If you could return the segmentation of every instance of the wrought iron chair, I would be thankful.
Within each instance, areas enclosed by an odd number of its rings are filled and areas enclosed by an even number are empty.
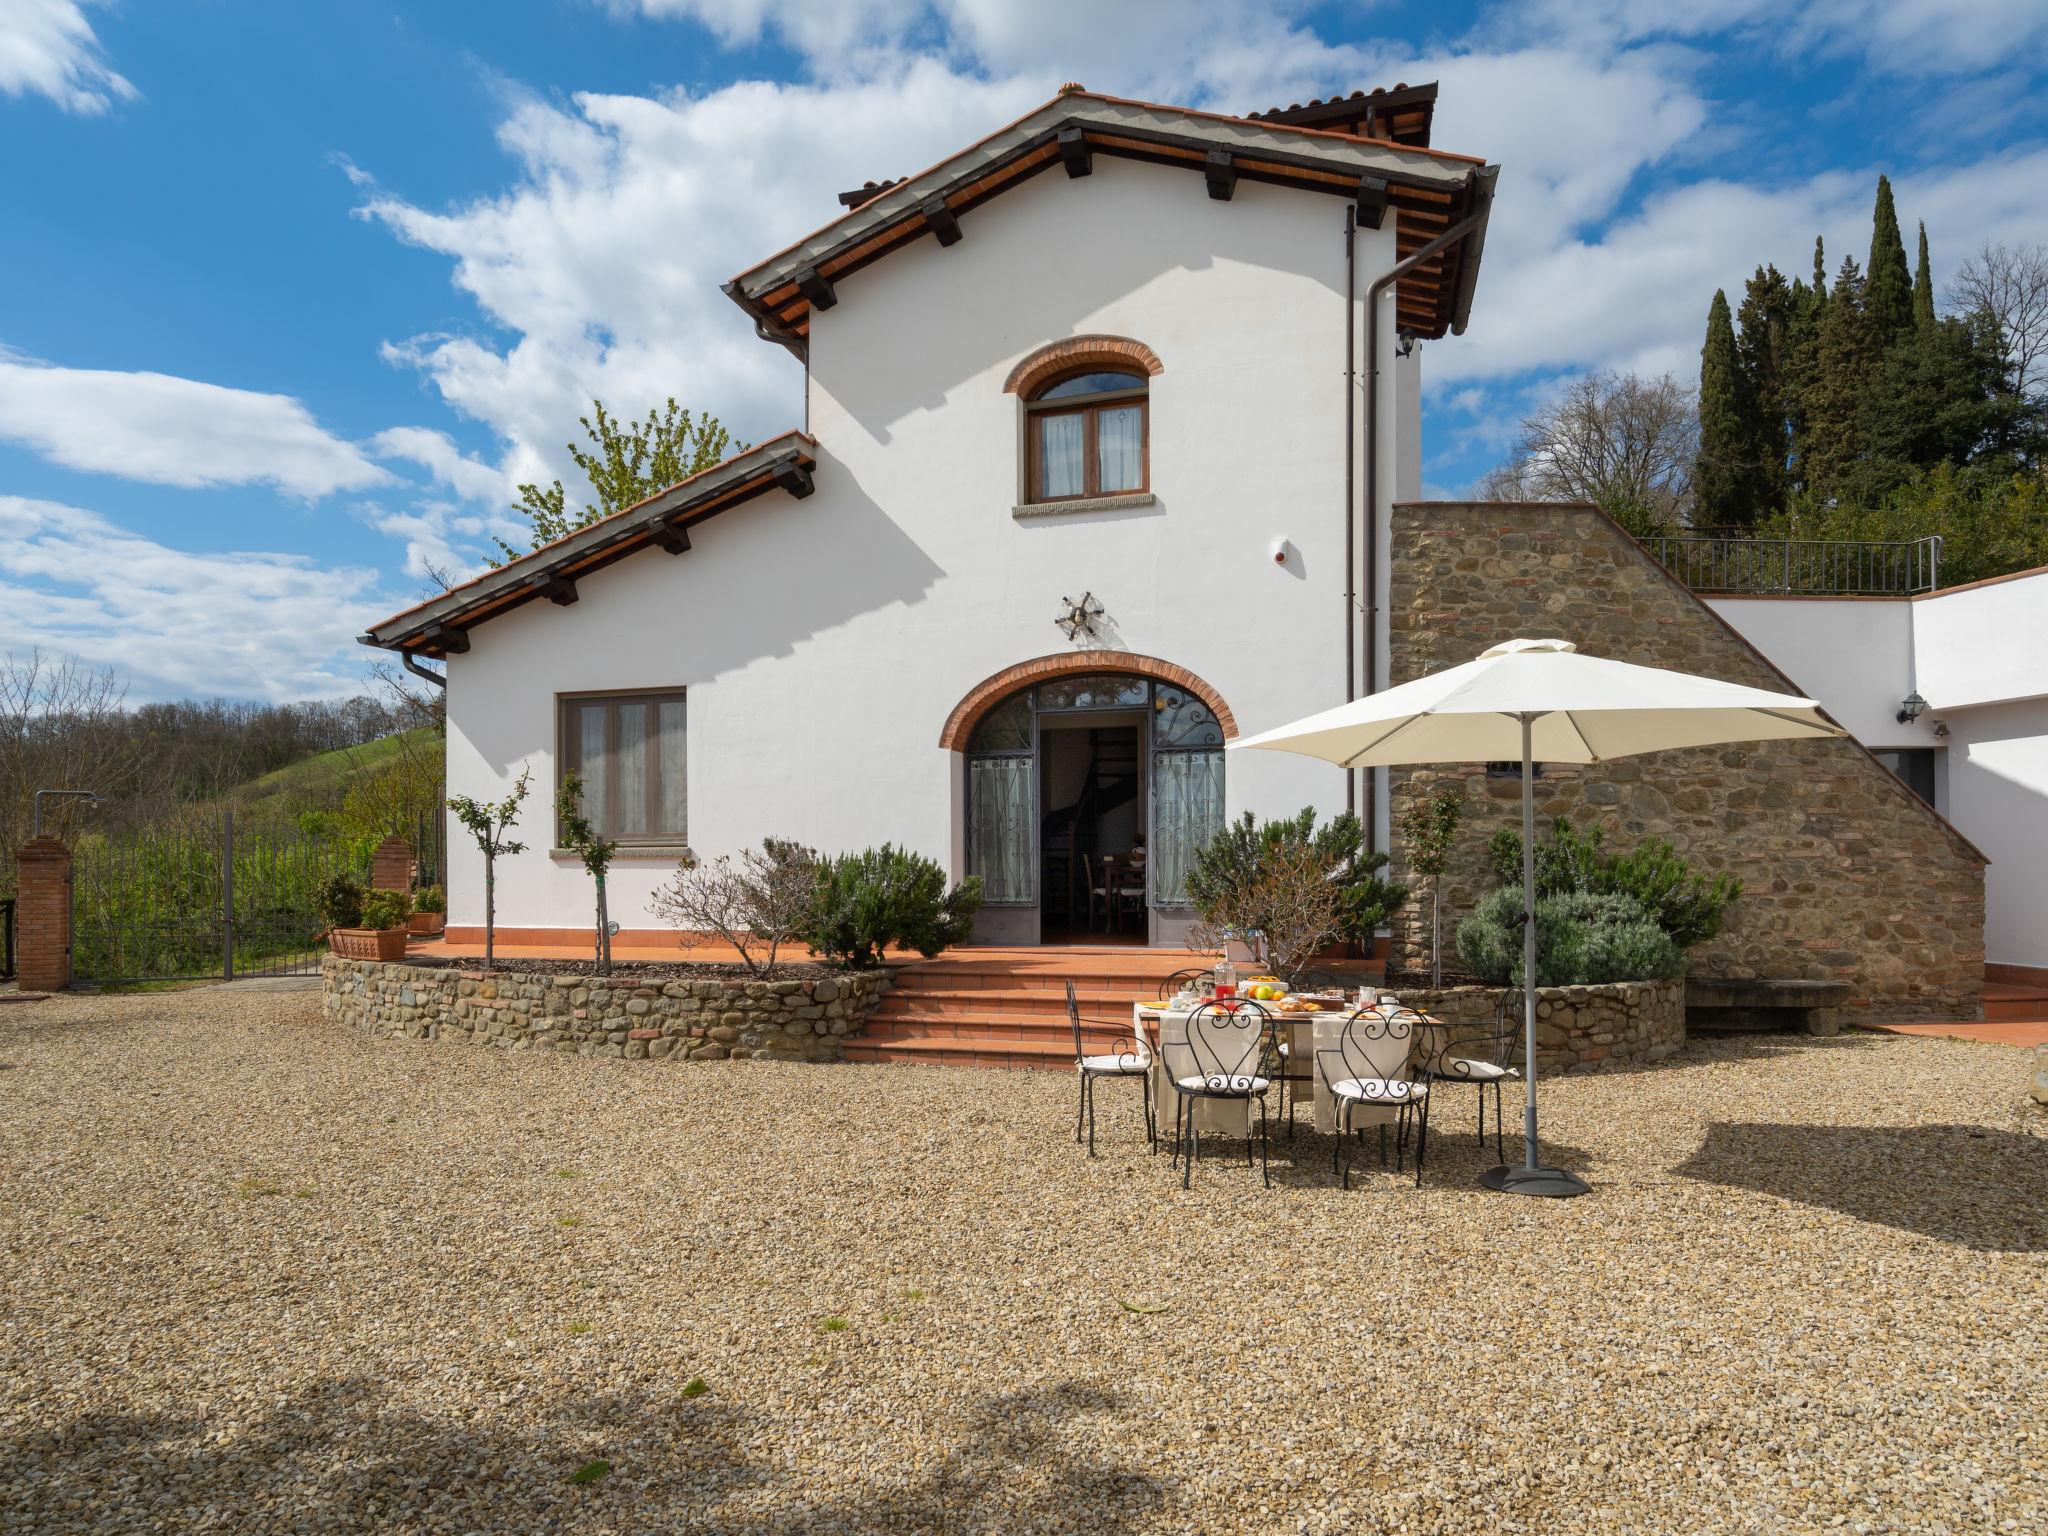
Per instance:
[[[1169,1001],[1177,995],[1184,984],[1190,984],[1199,989],[1200,983],[1212,977],[1214,970],[1204,967],[1189,967],[1175,971],[1160,982],[1156,996],[1159,1002]]]
[[[1519,1046],[1518,1032],[1511,1021],[1515,1009],[1522,1003],[1523,993],[1517,988],[1503,992],[1490,1033],[1449,1040],[1430,1059],[1424,1073],[1429,1084],[1469,1084],[1477,1089],[1479,1146],[1484,1147],[1486,1095],[1490,1086],[1494,1095],[1496,1154],[1504,1159],[1502,1101],[1504,1082],[1521,1080],[1522,1071],[1515,1059]]]
[[[1429,1083],[1411,1068],[1410,1055],[1427,1023],[1422,1015],[1399,1005],[1373,1005],[1354,1012],[1345,1022],[1336,1048],[1318,1048],[1316,1070],[1337,1106],[1336,1140],[1333,1149],[1333,1173],[1342,1165],[1343,1186],[1349,1189],[1350,1147],[1357,1111],[1362,1108],[1393,1110],[1397,1115],[1396,1172],[1402,1172],[1410,1120],[1417,1120],[1416,1181],[1420,1187],[1426,1151]],[[1382,1166],[1386,1156],[1385,1122],[1379,1126]]]
[[[1175,1158],[1180,1162],[1184,1189],[1189,1187],[1192,1163],[1199,1158],[1199,1132],[1193,1108],[1200,1102],[1234,1102],[1243,1103],[1248,1117],[1253,1100],[1259,1111],[1259,1161],[1263,1182],[1270,1188],[1268,1123],[1266,1097],[1272,1083],[1267,1057],[1273,1043],[1271,1014],[1257,1002],[1235,998],[1205,1001],[1187,1014],[1184,1040],[1162,1038],[1161,1051],[1176,1098]],[[1248,1167],[1251,1161],[1251,1139],[1247,1123],[1246,1146]]]
[[[1079,1083],[1076,1134],[1077,1143],[1082,1142],[1084,1122],[1089,1157],[1095,1156],[1094,1136],[1095,1126],[1094,1099],[1095,1083],[1102,1078],[1137,1078],[1140,1082],[1148,1144],[1156,1144],[1156,1121],[1151,1098],[1150,1070],[1152,1053],[1141,1030],[1117,1037],[1108,1053],[1088,1053],[1082,1033],[1084,1023],[1111,1029],[1120,1027],[1107,1021],[1082,1020],[1072,979],[1065,983],[1067,1010],[1072,1032]]]

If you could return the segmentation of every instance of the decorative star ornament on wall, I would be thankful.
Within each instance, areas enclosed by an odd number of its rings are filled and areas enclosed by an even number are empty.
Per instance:
[[[1082,598],[1077,600],[1062,596],[1060,613],[1054,621],[1070,643],[1082,637],[1095,638],[1095,622],[1106,612],[1100,602],[1093,597],[1092,592],[1084,591]]]

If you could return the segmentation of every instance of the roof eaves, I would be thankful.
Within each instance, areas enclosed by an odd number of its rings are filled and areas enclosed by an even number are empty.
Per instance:
[[[644,545],[657,525],[674,523],[758,478],[765,481],[760,490],[771,488],[783,466],[793,465],[806,471],[815,467],[816,440],[801,431],[789,431],[736,454],[661,491],[373,625],[358,638],[359,643],[389,649],[406,649],[428,629],[460,625],[468,616],[488,617],[525,598],[515,596],[523,590],[532,595],[536,581],[569,568],[575,576]]]
[[[1068,93],[891,188],[733,277],[724,289],[760,320],[764,318],[759,299],[807,267],[815,267],[893,224],[917,217],[922,204],[946,186],[971,182],[1031,148],[1036,140],[1074,122],[1109,132],[1134,131],[1172,136],[1175,127],[1214,147],[1326,163],[1360,174],[1385,175],[1438,186],[1458,185],[1484,160],[1435,149],[1406,146],[1329,131],[1277,124],[1093,93]]]

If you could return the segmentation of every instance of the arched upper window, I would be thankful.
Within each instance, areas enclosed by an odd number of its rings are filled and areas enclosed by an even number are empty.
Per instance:
[[[1036,503],[1143,491],[1149,488],[1148,416],[1148,377],[1144,371],[1112,369],[1095,362],[1056,376],[1036,389],[1027,400],[1028,499]]]

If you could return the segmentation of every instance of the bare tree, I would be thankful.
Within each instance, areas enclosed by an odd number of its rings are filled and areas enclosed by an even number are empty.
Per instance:
[[[650,912],[679,930],[682,947],[695,947],[715,936],[733,946],[749,973],[758,974],[774,969],[781,945],[801,935],[815,911],[818,882],[817,858],[814,851],[792,842],[768,838],[759,849],[748,849],[736,860],[726,855],[707,862],[685,861],[650,901]],[[757,962],[755,949],[765,942],[766,958]]]
[[[1692,506],[1692,471],[1697,451],[1698,418],[1695,392],[1668,374],[1655,378],[1604,371],[1571,379],[1554,402],[1524,419],[1511,457],[1482,480],[1478,494],[1495,500],[1568,500],[1592,502],[1638,535],[1687,522]]]
[[[8,652],[0,661],[0,856],[10,860],[30,832],[34,790],[45,788],[84,788],[109,796],[127,790],[137,758],[129,749],[128,719],[123,708],[125,689],[111,669],[95,670],[71,658],[54,658],[34,649],[24,659]],[[85,812],[79,801],[52,804],[43,830],[65,838]]]
[[[2036,244],[2017,247],[1988,243],[1962,266],[1945,294],[1951,309],[1988,313],[1998,324],[2015,371],[2015,386],[2021,394],[2031,396],[2037,388],[2048,385],[2048,245]]]

